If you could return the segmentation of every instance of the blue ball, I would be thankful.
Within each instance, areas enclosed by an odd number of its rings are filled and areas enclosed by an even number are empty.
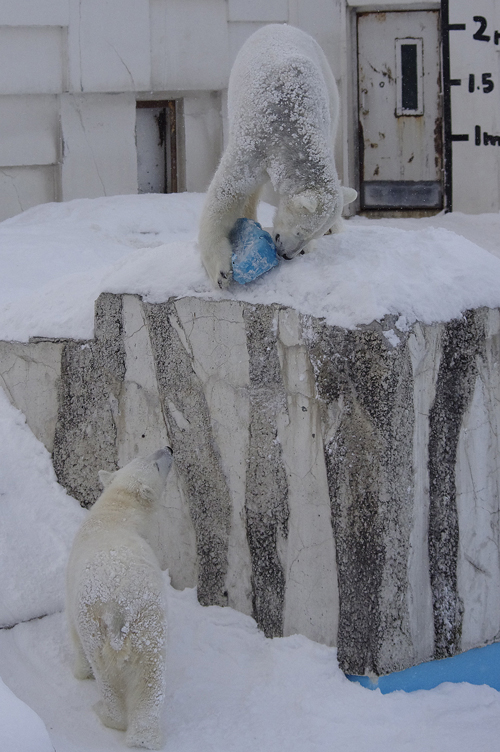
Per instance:
[[[233,274],[233,279],[240,284],[247,284],[268,271],[278,264],[278,258],[275,246],[270,234],[262,228],[260,224],[250,219],[240,218],[236,222],[229,236],[233,252],[232,256]]]

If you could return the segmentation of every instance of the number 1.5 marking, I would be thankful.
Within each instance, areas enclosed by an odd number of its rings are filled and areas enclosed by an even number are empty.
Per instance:
[[[494,88],[494,83],[491,77],[492,73],[483,73],[481,76],[481,81],[483,88],[483,93],[490,93]],[[468,91],[471,93],[476,90],[475,79],[475,74],[469,74]],[[480,89],[479,84],[476,89]]]

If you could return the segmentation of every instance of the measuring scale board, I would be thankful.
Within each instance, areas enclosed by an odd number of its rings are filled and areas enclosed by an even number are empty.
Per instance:
[[[448,97],[448,133],[444,133],[447,147],[446,162],[452,166],[447,189],[447,204],[452,206],[453,210],[468,213],[496,212],[500,210],[500,0],[446,0],[442,3],[443,19],[443,67],[445,90],[445,112]]]

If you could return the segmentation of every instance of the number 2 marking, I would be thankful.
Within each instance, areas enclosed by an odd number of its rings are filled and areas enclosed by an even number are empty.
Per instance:
[[[487,21],[484,17],[480,16],[474,16],[473,19],[475,23],[479,24],[479,29],[473,34],[473,38],[477,40],[486,42],[490,41],[491,37],[483,33],[487,27]]]

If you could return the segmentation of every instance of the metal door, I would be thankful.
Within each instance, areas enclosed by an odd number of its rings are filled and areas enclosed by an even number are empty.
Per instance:
[[[441,209],[443,201],[443,171],[439,11],[364,12],[358,16],[358,57],[361,205],[363,209]]]

